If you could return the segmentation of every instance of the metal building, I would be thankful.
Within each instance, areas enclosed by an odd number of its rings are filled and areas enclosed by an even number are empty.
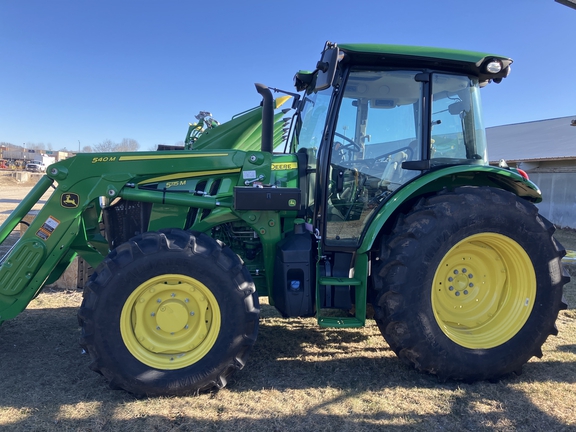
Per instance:
[[[522,169],[527,172],[531,180],[535,182],[541,189],[544,199],[538,206],[541,213],[559,227],[576,229],[576,116],[571,116],[551,119],[486,128],[490,163],[497,165],[502,158],[511,166]]]

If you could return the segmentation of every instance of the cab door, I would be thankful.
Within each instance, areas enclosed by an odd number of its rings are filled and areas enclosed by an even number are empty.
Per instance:
[[[372,215],[399,188],[417,175],[418,171],[403,169],[402,163],[421,159],[422,147],[420,112],[422,108],[422,83],[415,79],[418,71],[388,70],[351,70],[346,81],[332,128],[326,177],[326,194],[323,242],[329,248],[356,248],[360,243],[362,234]]]

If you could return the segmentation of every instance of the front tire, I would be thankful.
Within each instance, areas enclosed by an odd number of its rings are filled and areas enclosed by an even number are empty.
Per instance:
[[[204,234],[173,229],[160,232],[147,232],[119,246],[103,261],[87,284],[79,316],[82,332],[81,344],[93,360],[91,368],[105,376],[113,388],[121,388],[139,396],[184,395],[225,386],[230,375],[236,370],[242,368],[257,336],[259,312],[258,298],[250,275],[240,259],[230,249]]]
[[[566,307],[562,300],[562,287],[569,280],[562,268],[561,259],[566,251],[553,239],[554,226],[538,214],[536,207],[510,192],[487,187],[461,187],[452,192],[446,191],[422,200],[410,213],[398,220],[392,234],[383,239],[374,280],[376,299],[376,321],[387,342],[400,358],[417,369],[437,375],[442,379],[454,379],[467,381],[493,380],[512,372],[520,373],[522,366],[533,356],[541,357],[541,347],[549,334],[556,334],[555,323],[559,310]]]

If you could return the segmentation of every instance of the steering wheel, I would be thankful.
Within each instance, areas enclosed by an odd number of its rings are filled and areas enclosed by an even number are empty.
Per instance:
[[[351,138],[347,137],[344,135],[337,132],[335,132],[335,136],[336,136],[343,139],[343,140],[348,142],[348,144],[342,144],[341,150],[342,149],[357,152],[361,151],[362,150],[359,144],[358,144],[353,140]]]

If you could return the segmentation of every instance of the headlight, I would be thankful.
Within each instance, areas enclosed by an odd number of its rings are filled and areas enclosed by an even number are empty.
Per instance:
[[[502,63],[500,60],[494,59],[492,60],[486,64],[486,71],[494,74],[499,73],[502,69]]]

